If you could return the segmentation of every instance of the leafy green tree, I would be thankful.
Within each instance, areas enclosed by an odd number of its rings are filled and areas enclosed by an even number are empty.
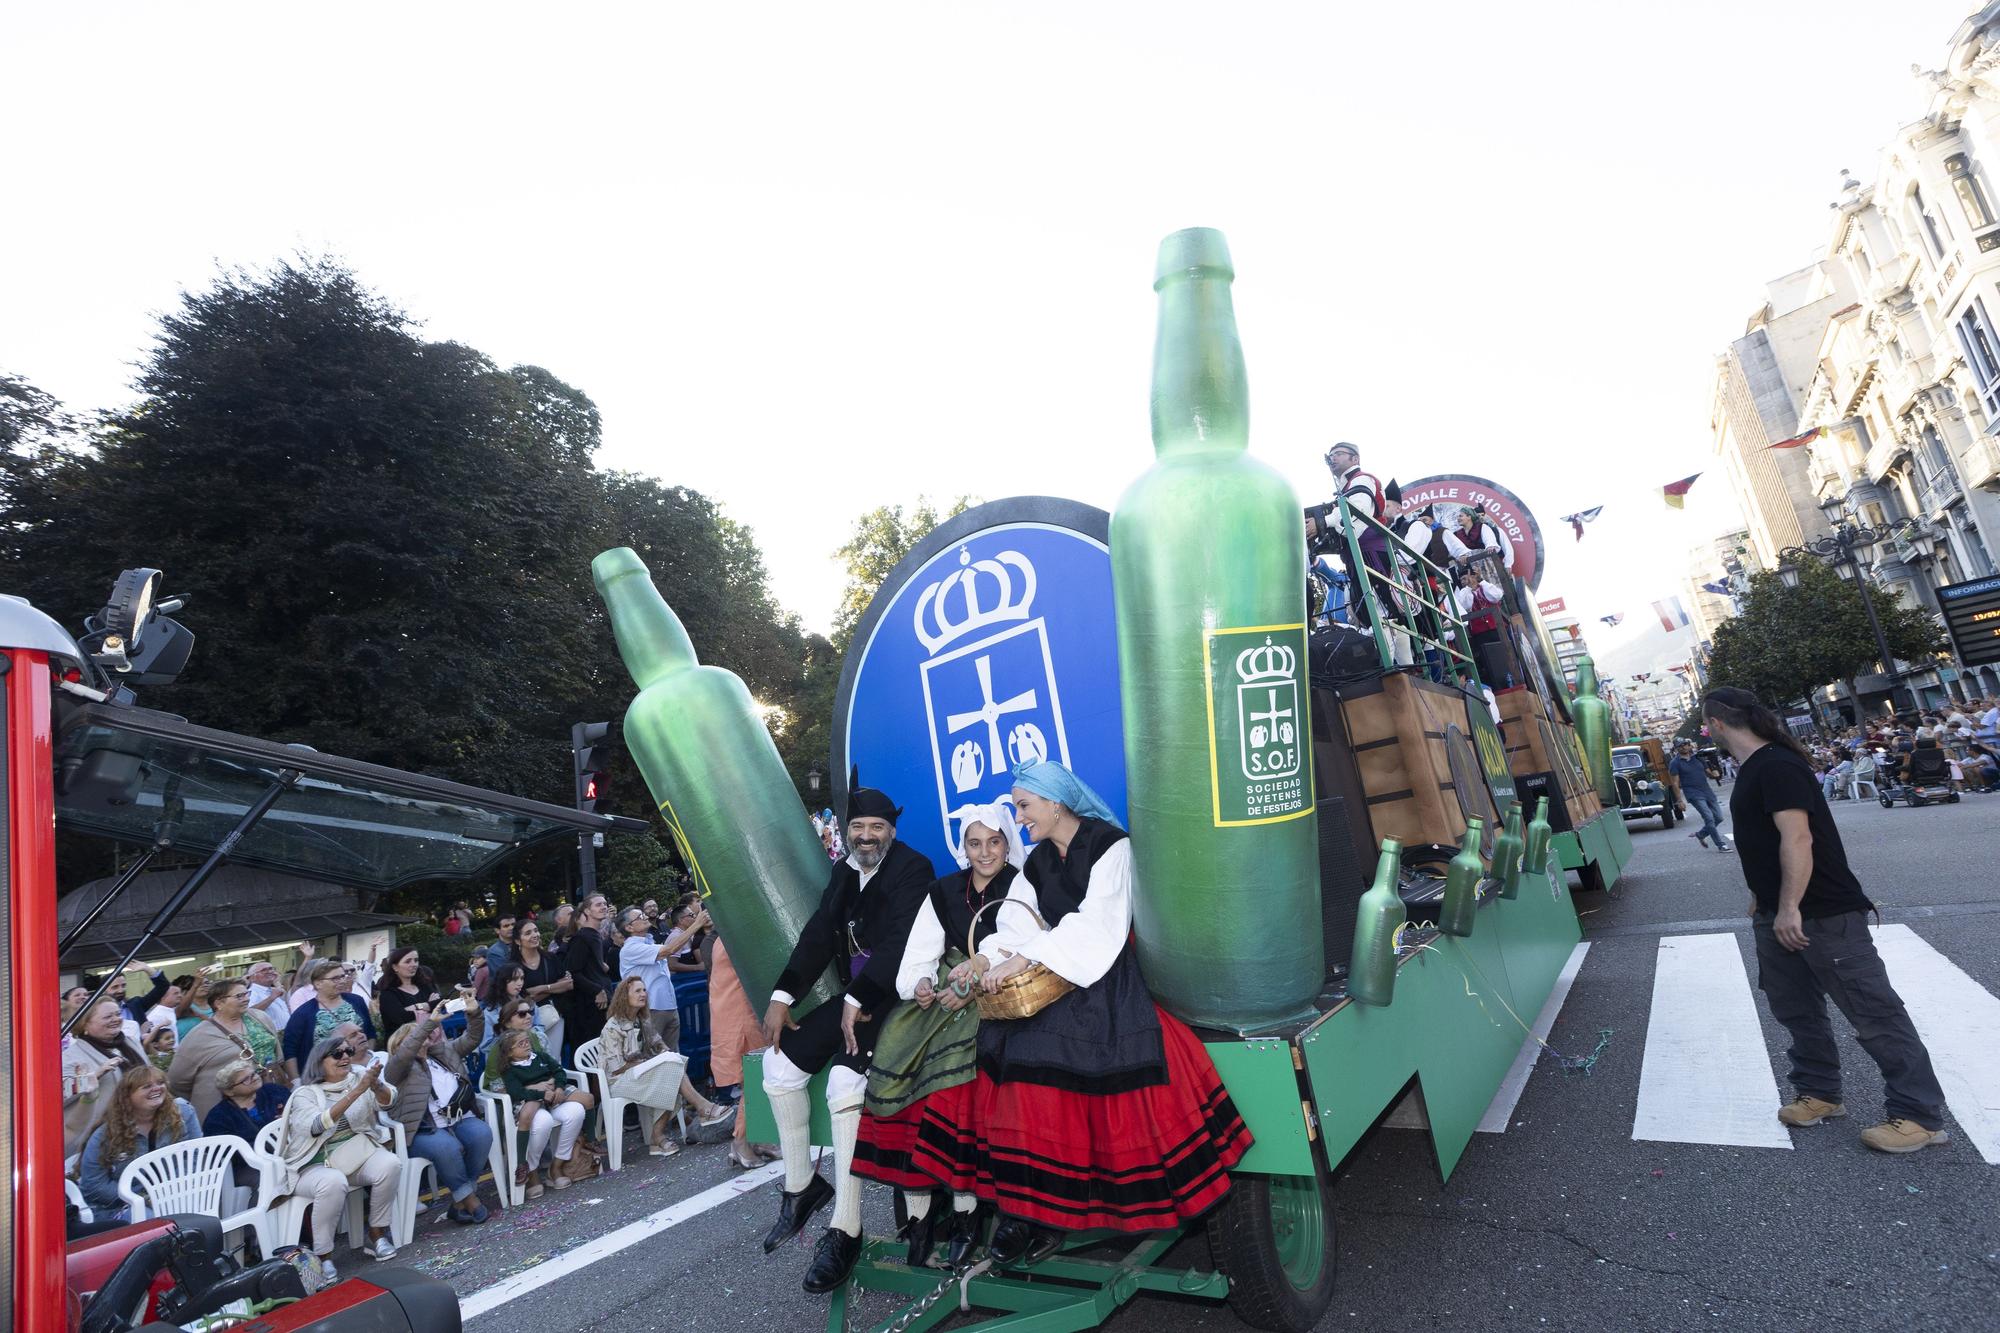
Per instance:
[[[567,804],[571,797],[566,735],[573,721],[619,719],[632,691],[588,575],[591,556],[616,544],[639,549],[709,661],[732,669],[779,707],[796,707],[808,680],[808,636],[775,606],[755,541],[700,494],[648,478],[596,471],[600,416],[587,394],[537,366],[500,367],[471,347],[424,340],[409,318],[332,259],[301,259],[258,272],[229,271],[167,312],[136,377],[137,402],[87,429],[23,380],[0,376],[0,558],[10,566],[10,586],[71,626],[99,605],[119,569],[146,563],[166,570],[168,590],[191,595],[185,621],[199,636],[193,662],[176,685],[148,691],[146,702],[208,723]],[[515,868],[504,888],[552,902],[574,873],[575,853],[552,850]],[[610,749],[613,798],[621,812],[648,817],[653,806],[627,756]]]
[[[882,505],[858,517],[850,539],[835,551],[846,570],[847,580],[834,620],[832,645],[844,654],[872,598],[897,564],[939,524],[968,510],[976,501],[972,496],[958,496],[942,513],[928,497],[920,497],[907,511],[903,505]]]
[[[1846,684],[1851,698],[1859,700],[1855,679],[1876,662],[1877,649],[1858,590],[1822,562],[1808,560],[1799,566],[1798,587],[1789,589],[1775,572],[1753,574],[1740,614],[1717,627],[1709,667],[1711,684],[1749,689],[1776,706],[1808,698],[1822,686],[1836,681]],[[1872,596],[1891,653],[1904,661],[1921,661],[1944,650],[1944,631],[1930,615],[1881,591]]]
[[[912,505],[882,505],[857,517],[849,539],[835,552],[846,570],[846,583],[836,612],[832,639],[811,635],[806,638],[803,673],[788,716],[774,731],[779,749],[803,797],[811,801],[806,773],[814,764],[825,765],[832,751],[831,725],[842,665],[862,615],[895,566],[941,523],[978,503],[972,496],[958,496],[943,509],[926,497],[919,497]],[[828,803],[838,775],[830,775],[820,788],[819,801]]]

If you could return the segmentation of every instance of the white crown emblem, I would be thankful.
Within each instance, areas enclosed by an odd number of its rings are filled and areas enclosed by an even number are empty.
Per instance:
[[[1296,654],[1289,646],[1277,645],[1267,636],[1262,646],[1253,647],[1238,654],[1236,658],[1236,669],[1239,679],[1245,683],[1274,679],[1291,680],[1296,663]]]
[[[933,656],[947,644],[975,630],[1001,622],[1027,620],[1036,588],[1036,575],[1032,564],[1019,552],[1005,550],[992,559],[972,560],[966,547],[959,548],[959,568],[923,591],[916,603],[913,620],[915,634]]]

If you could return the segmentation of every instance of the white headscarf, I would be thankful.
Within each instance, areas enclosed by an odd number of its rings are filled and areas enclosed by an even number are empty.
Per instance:
[[[965,807],[953,812],[959,820],[959,836],[953,851],[960,868],[967,868],[970,863],[964,845],[965,833],[976,823],[993,831],[1001,833],[1007,840],[1006,860],[1019,871],[1025,864],[1026,852],[1019,827],[1010,801],[1004,798],[984,805]]]

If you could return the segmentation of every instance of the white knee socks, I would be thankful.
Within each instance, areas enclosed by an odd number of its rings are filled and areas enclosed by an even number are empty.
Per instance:
[[[810,1107],[806,1090],[810,1076],[798,1068],[777,1047],[766,1051],[763,1067],[763,1085],[769,1099],[778,1130],[780,1150],[784,1165],[784,1191],[795,1194],[805,1188],[814,1172],[810,1141]]]
[[[968,1192],[953,1192],[953,1211],[959,1213],[968,1213],[973,1212],[977,1204],[976,1196]]]
[[[806,1187],[815,1170],[810,1145],[810,1109],[807,1091],[800,1090],[770,1091],[768,1095],[778,1130],[779,1145],[784,1166],[784,1188],[786,1192],[795,1194]]]
[[[856,1150],[862,1099],[857,1096],[850,1102],[835,1104],[829,1099],[835,1162],[835,1196],[830,1227],[858,1237],[861,1233],[859,1183],[853,1175],[852,1166]]]
[[[906,1213],[911,1219],[920,1220],[929,1214],[931,1203],[930,1191],[921,1191],[903,1190],[901,1193],[904,1201]]]

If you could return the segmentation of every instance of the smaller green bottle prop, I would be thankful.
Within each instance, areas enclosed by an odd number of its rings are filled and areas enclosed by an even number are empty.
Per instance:
[[[1600,696],[1598,678],[1591,658],[1586,655],[1577,659],[1576,689],[1571,704],[1571,713],[1585,758],[1589,776],[1600,798],[1607,807],[1617,807],[1618,801],[1611,756],[1613,731],[1610,707]]]
[[[591,563],[595,586],[607,609],[620,655],[639,690],[625,714],[623,735],[728,948],[755,1013],[761,1015],[802,928],[816,907],[830,869],[754,700],[740,678],[723,668],[701,665],[686,630],[656,588],[639,556],[627,547],[600,553]],[[794,1006],[800,1014],[837,993],[829,969]]]
[[[1472,933],[1478,907],[1477,887],[1485,869],[1479,853],[1484,831],[1484,818],[1474,817],[1469,820],[1461,849],[1448,863],[1444,900],[1437,927],[1441,933],[1463,937]]]
[[[1492,867],[1493,874],[1500,882],[1500,898],[1510,900],[1518,896],[1524,847],[1521,811],[1519,802],[1510,802],[1502,832],[1496,839]]]
[[[1348,980],[1348,995],[1360,1003],[1386,1007],[1392,1000],[1397,970],[1393,940],[1396,930],[1407,922],[1407,909],[1399,894],[1401,843],[1395,838],[1383,839],[1375,879],[1359,901]]]
[[[1523,873],[1532,874],[1539,877],[1546,874],[1548,853],[1553,831],[1547,819],[1549,803],[1547,796],[1538,799],[1536,812],[1527,828],[1522,859]]]

